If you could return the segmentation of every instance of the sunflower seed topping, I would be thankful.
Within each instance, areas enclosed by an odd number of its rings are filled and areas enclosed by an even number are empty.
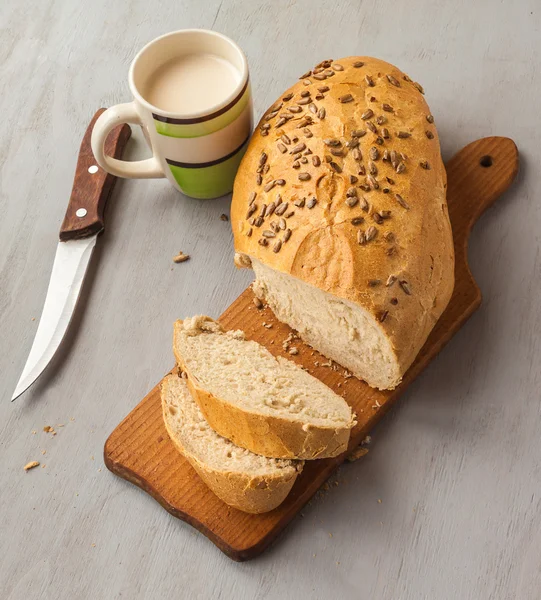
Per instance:
[[[408,210],[409,210],[410,207],[400,194],[395,194],[395,198],[400,205],[404,208]]]
[[[259,159],[259,164],[260,166],[264,165],[267,161],[267,154],[264,152],[262,152]]]
[[[360,230],[358,230],[357,233],[357,241],[359,245],[364,245],[366,242],[366,238],[365,233]]]
[[[371,118],[374,114],[373,110],[371,109],[369,109],[362,113],[361,118],[361,119],[366,120]]]
[[[379,189],[379,185],[376,179],[370,174],[369,173],[366,177],[368,183],[371,189]]]
[[[253,230],[252,227],[248,227],[250,228],[247,230],[245,234],[247,237],[251,237],[252,235]]]
[[[257,217],[254,222],[254,226],[258,227],[259,229],[263,223],[263,217]]]
[[[388,278],[386,282],[386,286],[389,287],[391,287],[396,281],[397,280],[396,276],[391,274]]]
[[[311,175],[310,174],[306,172],[301,172],[303,173],[299,173],[298,178],[301,181],[307,181],[311,179]]]
[[[311,138],[313,135],[309,128],[305,128],[303,131],[305,135],[307,138]]]
[[[360,61],[357,61],[353,63],[353,67],[355,68],[359,68],[363,66],[364,66],[364,62]]]
[[[292,168],[296,169],[300,168],[300,163],[298,160],[296,161],[292,164]]]
[[[391,298],[390,301],[391,305],[396,306],[398,303],[398,299],[395,297]]]
[[[341,144],[340,140],[332,138],[328,138],[323,140],[326,145],[330,147],[336,147],[341,145]]]
[[[355,148],[358,146],[359,146],[359,142],[357,138],[352,138],[352,139],[346,142],[345,146],[350,149]]]
[[[345,201],[348,207],[353,208],[359,201],[357,196],[349,196],[351,197],[347,197]]]
[[[285,214],[285,218],[287,219],[293,217],[295,213],[294,211],[290,211],[289,213]]]
[[[377,148],[374,146],[372,147],[371,147],[369,151],[369,155],[370,159],[375,160],[377,160],[379,156],[379,152]]]
[[[405,171],[406,167],[404,162],[400,162],[395,169],[397,174],[403,173]]]
[[[274,213],[276,206],[276,204],[273,200],[267,207],[265,211],[264,217],[269,217]]]
[[[395,236],[393,232],[388,231],[383,236],[386,241],[390,242],[394,242],[395,240]]]
[[[276,128],[279,128],[283,126],[287,121],[287,119],[283,117],[276,122]]]
[[[351,220],[351,224],[356,226],[361,224],[364,222],[364,218],[362,217],[356,217]]]
[[[365,81],[368,87],[374,87],[375,85],[373,79],[368,75],[365,76]]]
[[[301,198],[303,199],[296,200],[294,203],[295,206],[299,208],[301,208],[305,206],[305,198]]]
[[[321,107],[318,112],[317,115],[320,120],[322,120],[325,118],[326,114],[326,109],[323,107]]]
[[[360,138],[367,134],[365,130],[353,130],[351,133],[352,137]]]
[[[403,139],[405,139],[411,137],[411,133],[404,131],[401,131],[397,132],[397,137]]]
[[[268,230],[263,230],[262,232],[262,236],[268,238],[274,238],[276,235],[274,231]]]
[[[377,228],[373,226],[369,226],[371,227],[368,227],[365,233],[365,237],[367,242],[368,242],[374,239],[377,235]]]
[[[277,145],[278,148],[281,153],[283,154],[287,152],[287,148],[283,143],[279,142]]]
[[[275,182],[276,181],[272,180],[264,186],[264,191],[267,192],[271,191],[274,187],[275,186]]]
[[[343,71],[344,69],[344,67],[340,64],[337,63],[333,63],[332,65],[332,69],[334,69],[336,71]]]
[[[283,241],[284,243],[288,241],[290,238],[292,234],[292,230],[290,229],[286,229],[283,236]]]
[[[359,148],[355,148],[352,153],[354,160],[358,161],[362,160],[362,153],[360,149]]]
[[[399,283],[400,286],[406,295],[411,295],[411,291],[409,287],[408,282],[405,280],[400,280]]]
[[[429,165],[428,161],[420,161],[419,165],[424,169],[426,170],[430,170],[430,163]]]
[[[394,185],[395,183],[396,182],[392,179],[388,177],[386,177],[387,182],[391,185]]]
[[[428,129],[425,133],[427,138],[429,139],[433,139],[434,138],[434,134],[430,131]]]
[[[387,78],[390,83],[394,86],[396,87],[400,87],[400,83],[396,78],[391,75],[387,75]]]
[[[368,165],[369,169],[369,173],[372,175],[377,175],[378,173],[378,171],[377,167],[374,162],[370,161],[369,161]]]
[[[293,105],[287,108],[292,113],[297,114],[301,112],[302,112],[302,107],[297,105]]]
[[[369,204],[365,197],[361,197],[360,201],[360,205],[363,211],[368,212],[369,208]]]
[[[388,310],[383,310],[377,313],[377,317],[380,322],[384,322],[386,318],[388,315]]]
[[[268,240],[265,238],[260,238],[258,241],[258,243],[262,246],[268,246]]]
[[[341,148],[331,148],[330,151],[333,156],[335,156],[339,157],[343,156],[343,149]]]
[[[335,172],[340,173],[342,172],[342,168],[336,162],[332,161],[329,163],[331,167]]]
[[[306,97],[299,100],[298,99],[297,104],[301,106],[307,105],[311,103],[311,99],[310,97]]]
[[[305,144],[302,142],[294,146],[292,150],[291,151],[292,154],[296,154],[301,152],[306,149],[306,144]]]
[[[281,216],[284,214],[288,207],[288,202],[281,202],[283,203],[279,204],[275,210],[275,215],[280,216]]]
[[[253,191],[252,191],[249,196],[249,204],[252,204],[255,200],[257,196],[257,193]]]
[[[379,279],[371,279],[369,280],[368,281],[368,286],[371,287],[376,287],[380,285],[381,284],[381,280]]]
[[[385,116],[381,115],[376,118],[376,122],[378,125],[382,125],[386,123],[387,122],[387,118]]]
[[[379,214],[383,219],[387,219],[391,217],[391,211],[387,210],[381,210],[380,209]]]
[[[318,111],[318,110],[315,104],[314,103],[310,103],[308,107],[309,109],[312,113],[317,115]]]
[[[256,181],[257,185],[261,185],[262,183],[262,178],[261,174],[258,174],[256,178]]]
[[[358,175],[365,176],[366,174],[366,170],[364,166],[365,165],[359,165]]]
[[[312,157],[312,164],[316,167],[320,166],[321,162],[319,156],[315,155],[313,156]]]
[[[413,82],[414,87],[422,94],[424,95],[424,90],[420,83],[415,82]]]
[[[372,217],[375,222],[380,225],[383,223],[383,220],[381,216],[377,212],[373,214]]]
[[[245,218],[248,219],[254,214],[257,209],[257,205],[255,204],[251,204],[249,207]]]
[[[324,73],[318,73],[313,76],[315,80],[321,81],[325,80],[327,77],[328,76]]]
[[[305,79],[309,77],[312,73],[312,71],[310,70],[308,71],[299,77],[299,79]]]
[[[317,203],[317,201],[315,197],[312,197],[307,203],[306,205],[308,209],[312,209]]]
[[[373,133],[377,134],[378,131],[376,127],[371,121],[367,121],[367,123],[366,124],[368,129]]]
[[[317,88],[319,92],[324,93],[328,91],[329,91],[330,88],[327,86],[320,86]]]
[[[345,95],[340,97],[339,100],[342,103],[348,103],[354,100],[352,94],[349,93]]]

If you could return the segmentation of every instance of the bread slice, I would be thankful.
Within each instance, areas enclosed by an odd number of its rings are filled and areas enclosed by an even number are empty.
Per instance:
[[[336,456],[347,449],[351,429],[355,423],[350,406],[325,385],[292,362],[280,357],[276,358],[262,346],[253,341],[246,341],[242,331],[224,331],[220,325],[209,317],[199,316],[176,322],[174,328],[174,351],[178,364],[188,375],[187,383],[209,425],[219,434],[231,440],[237,445],[264,456],[279,458],[312,459]]]
[[[227,504],[245,512],[254,513],[262,513],[274,509],[286,498],[303,466],[302,461],[293,461],[262,457],[239,447],[215,433],[207,423],[187,387],[185,380],[175,374],[166,376],[162,383],[161,394],[163,415],[166,428],[174,444],[187,459],[203,480],[216,495]]]

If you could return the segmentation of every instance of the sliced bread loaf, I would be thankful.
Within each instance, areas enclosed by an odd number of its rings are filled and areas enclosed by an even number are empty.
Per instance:
[[[213,492],[227,504],[249,513],[263,513],[276,508],[287,496],[303,466],[302,461],[293,461],[263,457],[236,446],[230,441],[217,434],[207,423],[187,387],[185,380],[174,374],[166,377],[162,382],[161,393],[163,415],[166,428],[173,442]]]
[[[239,446],[261,455],[279,458],[312,459],[336,456],[347,449],[351,429],[355,422],[350,406],[325,385],[292,362],[281,357],[275,357],[264,347],[253,341],[246,341],[242,331],[224,331],[220,325],[209,317],[199,316],[174,323],[174,352],[180,367],[188,374],[187,383],[205,418],[213,429]]]

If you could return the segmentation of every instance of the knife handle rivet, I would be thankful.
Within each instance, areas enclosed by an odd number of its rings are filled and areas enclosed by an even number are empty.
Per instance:
[[[91,174],[95,174],[98,170],[98,166],[94,165],[93,165],[88,168],[88,172]]]
[[[87,214],[87,210],[84,208],[79,208],[78,210],[77,208],[76,215],[77,217],[82,218],[86,216]]]

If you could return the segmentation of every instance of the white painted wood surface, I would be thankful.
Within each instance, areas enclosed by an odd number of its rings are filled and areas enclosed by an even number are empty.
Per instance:
[[[0,598],[5,599],[214,598],[244,600],[275,598],[536,600],[541,596],[541,278],[539,176],[540,169],[541,7],[537,1],[331,0],[261,2],[254,0],[133,0],[129,2],[42,0],[33,3],[5,0],[0,4],[0,516]],[[119,181],[109,207],[106,232],[99,241],[74,322],[60,354],[40,381],[13,405],[8,402],[30,348],[42,306],[82,134],[95,109],[128,99],[127,70],[132,57],[145,42],[171,29],[209,27],[233,37],[249,56],[257,115],[304,71],[323,58],[367,53],[392,61],[425,86],[447,157],[473,139],[492,134],[514,137],[521,152],[521,172],[514,188],[479,222],[470,245],[471,266],[485,297],[484,304],[374,434],[370,453],[360,461],[342,468],[334,486],[313,502],[269,551],[253,562],[235,565],[189,526],[171,517],[143,492],[110,474],[103,466],[101,451],[107,435],[172,365],[171,324],[176,318],[201,312],[216,316],[248,285],[250,275],[233,268],[230,226],[218,217],[228,210],[228,198],[200,203],[180,196],[163,181]],[[180,249],[192,255],[190,262],[173,266],[171,258]],[[129,150],[132,157],[144,155],[142,137],[137,135]],[[25,473],[21,467],[32,459],[47,465]],[[57,437],[42,432],[45,425],[55,425]]]

